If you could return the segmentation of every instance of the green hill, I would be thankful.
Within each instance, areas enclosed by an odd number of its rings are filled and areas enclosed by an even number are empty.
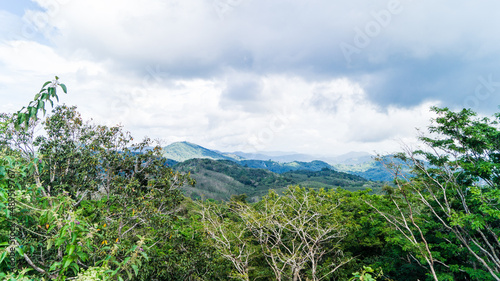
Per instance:
[[[238,164],[232,161],[224,160],[198,159],[191,159],[173,166],[174,169],[181,172],[190,172],[192,177],[197,181],[195,187],[187,186],[183,187],[184,195],[194,198],[204,197],[219,200],[228,200],[233,195],[246,193],[250,201],[257,201],[259,198],[267,193],[269,189],[274,189],[279,192],[290,185],[299,185],[314,188],[325,188],[327,189],[340,187],[347,190],[357,190],[371,188],[376,192],[380,191],[382,184],[370,181],[358,176],[335,171],[327,168],[317,171],[289,171],[282,174],[275,173],[265,169],[245,167]]]
[[[406,165],[400,160],[390,155],[383,157],[383,163],[375,160],[368,161],[363,163],[355,164],[338,164],[333,166],[336,170],[360,176],[367,179],[375,181],[392,182],[394,178],[394,174],[385,167],[384,163],[392,163],[403,166],[403,170],[405,173],[409,173],[410,168]]]
[[[282,176],[264,169],[256,169],[241,166],[234,162],[226,160],[196,159],[190,159],[174,166],[174,169],[181,172],[190,172],[192,177],[197,181],[195,187],[186,186],[184,189],[185,194],[193,198],[197,198],[203,196],[218,200],[228,200],[231,195],[244,193],[248,195],[251,200],[252,196],[255,199],[264,194],[271,188],[282,188],[294,183]]]
[[[380,192],[383,184],[379,182],[373,182],[362,177],[325,168],[320,171],[298,171],[288,172],[281,174],[286,178],[295,181],[300,185],[306,187],[331,189],[339,187],[351,191],[360,190],[369,188],[378,193]]]
[[[174,160],[178,162],[182,162],[190,159],[203,158],[216,160],[223,159],[231,159],[231,158],[216,152],[195,144],[187,142],[175,142],[163,148],[163,156],[169,159]]]
[[[268,170],[277,173],[283,173],[291,171],[305,170],[314,171],[319,171],[326,168],[329,169],[333,169],[333,167],[327,163],[322,161],[303,162],[295,161],[286,163],[278,162],[270,160],[265,161],[263,160],[243,160],[238,162],[243,166],[253,168],[259,168]]]
[[[323,169],[328,169],[360,176],[366,179],[376,181],[392,181],[392,175],[382,164],[372,159],[372,156],[365,153],[358,153],[352,152],[336,158],[337,164],[330,165],[326,162],[317,160],[309,162],[295,161],[285,162],[270,160],[246,159],[242,157],[251,155],[252,154],[231,153],[227,153],[211,150],[195,144],[187,142],[175,142],[163,148],[163,156],[172,161],[181,162],[192,159],[229,160],[244,167],[250,168],[263,169],[280,174],[292,171],[299,171],[303,170],[312,171],[320,171]],[[290,155],[286,157],[291,157],[294,155]]]

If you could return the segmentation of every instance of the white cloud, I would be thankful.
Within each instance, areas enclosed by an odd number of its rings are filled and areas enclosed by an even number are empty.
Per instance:
[[[50,48],[33,42],[16,41],[0,47],[0,60],[4,65],[1,72],[11,71],[19,75],[9,74],[10,80],[3,83],[14,92],[25,90],[27,85],[33,90],[38,88],[40,83],[48,78],[42,74],[50,71],[59,75],[69,88],[69,95],[62,96],[62,102],[77,105],[86,118],[94,118],[95,122],[111,125],[122,124],[137,137],[145,135],[170,141],[187,140],[214,148],[230,150],[297,150],[313,153],[325,152],[330,154],[355,149],[358,144],[369,143],[374,147],[390,138],[412,134],[408,120],[425,123],[428,116],[421,112],[426,105],[412,109],[390,109],[384,113],[367,100],[361,87],[346,78],[323,82],[309,82],[297,76],[283,75],[271,75],[261,76],[233,72],[230,76],[213,79],[176,79],[161,75],[161,69],[156,69],[157,77],[147,77],[125,76],[121,73],[112,73],[113,63],[95,63],[86,59],[87,55],[74,55],[72,60],[63,57]],[[251,97],[255,107],[265,110],[244,110],[237,104],[244,106],[249,97],[231,98],[231,107],[224,103],[227,90],[238,79],[242,81],[258,81],[260,94]],[[22,105],[30,99],[32,95],[22,94],[18,100]],[[415,113],[420,114],[420,118],[415,118]],[[31,76],[23,77],[28,72]]]
[[[0,37],[0,111],[15,111],[27,103],[43,82],[58,74],[71,92],[61,100],[69,104],[76,104],[85,117],[110,125],[121,123],[138,137],[145,135],[164,139],[168,142],[186,140],[222,150],[293,150],[311,153],[341,153],[350,150],[398,150],[397,140],[414,140],[415,127],[426,127],[430,116],[429,105],[460,105],[475,92],[479,77],[500,77],[498,44],[500,39],[495,29],[500,20],[494,15],[500,4],[491,0],[480,3],[465,1],[446,2],[391,0],[334,2],[325,0],[295,1],[233,1],[232,8],[224,12],[215,8],[212,0],[156,0],[130,1],[37,0],[47,12],[29,11],[22,18],[0,10],[0,30],[2,35],[10,25],[14,32]],[[392,2],[399,2],[402,11],[391,15],[390,21],[371,37],[368,44],[352,55],[352,65],[348,64],[339,46],[343,42],[355,45],[356,30],[364,30],[376,20],[374,14],[387,9]],[[476,108],[487,111],[499,101],[500,95],[490,94],[487,99],[480,100]]]

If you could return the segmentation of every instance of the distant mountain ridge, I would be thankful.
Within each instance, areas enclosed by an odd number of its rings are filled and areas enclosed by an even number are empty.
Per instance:
[[[248,159],[235,153],[228,153],[211,150],[189,142],[175,142],[163,148],[163,156],[169,159],[179,162],[183,162],[187,160],[194,159],[228,160],[235,162],[238,164],[252,168],[262,168],[273,172],[280,173],[298,170],[305,170],[318,171],[324,168],[334,169],[328,163],[317,160],[306,162],[298,161],[294,160],[284,163],[272,160]]]
[[[246,159],[259,160],[270,160],[280,162],[292,162],[297,161],[301,162],[322,161],[327,163],[331,165],[344,164],[358,164],[362,163],[367,162],[373,159],[374,155],[364,152],[351,152],[337,156],[326,156],[312,155],[296,153],[290,153],[282,152],[284,153],[274,152],[266,152],[246,153],[237,151],[230,154],[239,156]]]
[[[305,170],[295,171],[289,171],[281,174],[272,172],[267,169],[254,168],[242,166],[234,161],[226,160],[196,159],[192,159],[179,163],[173,167],[175,170],[186,173],[190,172],[191,176],[196,182],[195,187],[186,185],[182,187],[184,194],[193,198],[199,198],[204,197],[219,200],[229,200],[231,195],[246,194],[253,203],[263,196],[271,189],[281,192],[289,185],[298,185],[311,188],[323,188],[327,189],[339,187],[351,191],[370,188],[375,192],[380,192],[383,184],[367,180],[362,177],[346,173],[339,172],[326,168],[316,171]]]
[[[265,169],[279,174],[291,171],[320,171],[324,168],[353,174],[363,177],[370,180],[381,181],[388,181],[392,180],[392,175],[379,163],[374,160],[371,154],[364,152],[351,152],[341,155],[332,157],[318,156],[288,152],[258,152],[254,153],[236,152],[222,152],[208,149],[193,143],[184,141],[173,143],[163,148],[163,156],[177,162],[183,162],[187,160],[194,159],[229,160],[245,167]]]
[[[199,158],[217,160],[233,160],[233,158],[225,156],[219,153],[214,151],[195,144],[184,141],[182,142],[176,142],[169,145],[163,148],[163,156],[169,159],[174,160],[178,162],[182,162],[191,159],[197,159]]]
[[[269,160],[266,161],[262,160],[243,160],[239,161],[240,165],[247,167],[253,168],[257,168],[266,169],[272,172],[279,173],[279,174],[291,171],[307,170],[310,171],[319,171],[326,168],[327,169],[335,170],[334,167],[323,161],[316,160],[309,162],[294,161],[290,162],[280,162]]]

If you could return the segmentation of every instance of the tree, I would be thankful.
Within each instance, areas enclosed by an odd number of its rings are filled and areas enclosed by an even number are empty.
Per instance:
[[[478,118],[473,111],[465,109],[456,113],[446,108],[431,108],[438,116],[429,128],[431,136],[421,136],[420,140],[426,145],[427,149],[412,150],[407,147],[398,157],[413,168],[410,177],[400,172],[401,165],[394,165],[390,167],[395,173],[395,189],[388,188],[388,196],[396,207],[396,213],[378,209],[394,227],[398,228],[402,234],[418,248],[417,252],[426,260],[434,279],[438,280],[438,273],[435,268],[436,264],[449,271],[465,273],[471,277],[481,280],[500,280],[500,207],[500,131],[497,121],[486,118]],[[463,264],[457,264],[452,260],[436,258],[428,239],[446,239],[447,244],[453,244],[466,249],[467,258]],[[441,227],[435,237],[426,236],[425,230],[427,217]],[[494,117],[500,119],[500,113]]]
[[[283,197],[272,192],[253,207],[248,207],[243,210],[240,215],[260,244],[269,265],[275,274],[277,280],[287,279],[300,280],[302,275],[309,275],[312,280],[322,280],[326,278],[351,259],[342,260],[342,251],[340,247],[340,242],[346,234],[345,229],[340,222],[341,214],[337,209],[340,203],[335,197],[323,190],[318,191],[292,186],[285,191]],[[325,264],[324,257],[327,253],[331,257],[330,264]],[[309,270],[309,274],[300,271]]]
[[[63,280],[68,277],[76,277],[89,270],[93,273],[104,274],[103,278],[121,278],[126,275],[129,279],[138,272],[149,252],[163,237],[161,230],[169,227],[175,216],[182,198],[178,188],[190,180],[188,176],[177,173],[167,166],[158,146],[151,149],[151,141],[147,138],[135,144],[129,133],[122,131],[121,127],[109,127],[84,123],[74,107],[59,106],[54,109],[53,114],[43,122],[47,134],[33,141],[31,127],[36,125],[38,110],[45,111],[44,102],[56,97],[55,88],[59,84],[57,80],[48,82],[27,108],[20,111],[11,118],[5,118],[0,127],[1,140],[11,147],[3,149],[0,159],[0,205],[12,204],[13,208],[2,208],[0,219],[3,230],[14,229],[16,239],[8,242],[9,233],[0,232],[0,266],[8,272],[17,269],[12,263],[7,263],[7,256],[17,252],[16,263],[31,268],[30,276]]]
[[[214,241],[214,246],[218,248],[222,255],[233,263],[243,280],[247,280],[251,273],[251,261],[258,258],[259,254],[255,247],[257,246],[274,275],[274,280],[302,280],[307,277],[313,280],[322,280],[330,277],[332,273],[352,259],[343,257],[340,243],[346,234],[346,230],[342,225],[342,215],[338,209],[339,201],[334,191],[329,192],[310,190],[291,185],[281,197],[272,191],[259,202],[251,205],[235,200],[230,203],[231,208],[227,211],[223,211],[220,204],[205,203],[202,211],[206,229]]]
[[[224,205],[213,202],[207,201],[202,203],[200,212],[202,216],[202,220],[205,230],[213,241],[212,246],[216,248],[219,254],[232,263],[236,271],[231,273],[230,277],[241,280],[246,281],[250,280],[250,263],[253,258],[257,248],[252,243],[251,236],[248,232],[242,220],[231,210],[227,209]]]

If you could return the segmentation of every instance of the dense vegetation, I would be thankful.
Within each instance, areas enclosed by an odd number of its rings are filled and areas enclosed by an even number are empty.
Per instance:
[[[275,157],[261,154],[235,153],[225,153],[211,150],[189,142],[175,142],[163,148],[162,155],[168,159],[169,163],[173,165],[176,163],[194,159],[229,160],[242,166],[259,169],[265,169],[279,174],[291,171],[320,171],[324,169],[329,169],[352,174],[358,175],[366,179],[374,181],[392,181],[393,175],[386,167],[383,162],[377,161],[372,156],[361,153],[359,158],[360,153],[354,152],[335,157],[326,157],[331,164],[318,160],[307,160],[310,162],[291,160],[295,158],[314,159],[314,156],[298,154]],[[262,159],[244,158],[249,157],[265,158],[268,160]],[[277,159],[283,159],[278,161]]]
[[[321,188],[329,189],[341,187],[341,188],[352,191],[370,188],[375,191],[381,191],[382,183],[369,181],[361,177],[324,168],[319,171],[309,171],[305,170],[291,171],[280,174],[275,173],[265,169],[250,168],[241,166],[234,161],[226,160],[196,159],[190,159],[175,165],[172,169],[185,173],[189,173],[196,182],[196,186],[185,186],[182,189],[186,195],[194,199],[207,198],[219,200],[229,200],[232,194],[246,194],[248,197],[248,201],[254,202],[259,200],[263,196],[267,194],[270,189],[274,189],[279,193],[285,190],[288,185],[296,185],[318,189]]]
[[[146,138],[138,142],[120,127],[109,127],[83,122],[75,107],[56,106],[43,121],[39,116],[57,99],[56,88],[67,89],[57,79],[45,84],[29,105],[18,112],[0,115],[0,278],[6,280],[349,280],[500,280],[500,131],[496,119],[478,118],[470,109],[454,112],[446,108],[432,108],[438,116],[429,127],[433,137],[420,137],[427,150],[407,150],[400,154],[380,161],[394,172],[394,182],[375,195],[365,188],[370,182],[356,176],[325,169],[313,171],[296,171],[277,174],[266,170],[243,167],[227,161],[191,160],[181,164],[173,170],[159,148]],[[219,181],[235,187],[228,201],[196,200],[183,196],[181,190],[190,184],[198,188],[188,171],[195,177],[200,174],[218,181],[205,182],[202,189],[216,192]],[[248,196],[240,193],[254,189],[263,192],[250,195],[260,200],[251,203]],[[35,137],[36,126],[43,126],[44,134]]]

